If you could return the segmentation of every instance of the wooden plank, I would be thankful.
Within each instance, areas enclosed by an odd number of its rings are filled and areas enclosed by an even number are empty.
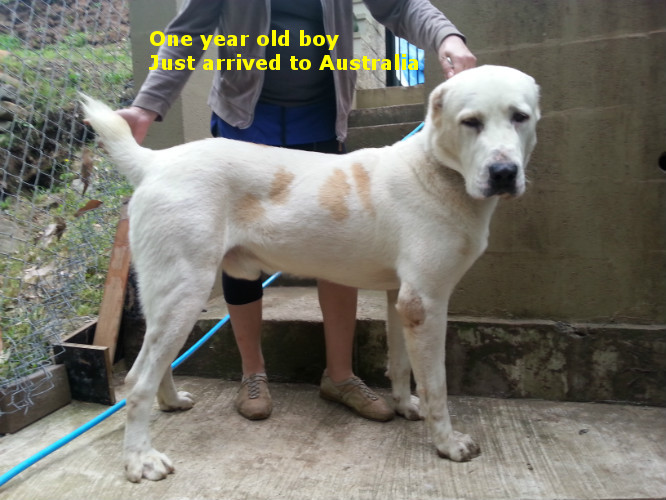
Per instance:
[[[130,264],[129,231],[129,222],[127,208],[127,202],[123,206],[115,237],[114,245],[112,250],[106,282],[93,344],[108,347],[110,359],[114,360],[120,327]]]
[[[66,371],[64,365],[53,365],[40,370],[11,386],[0,388],[0,434],[14,433],[41,418],[68,404],[72,399]],[[21,388],[26,386],[34,388],[34,394],[27,395]],[[26,407],[17,410],[17,406],[25,405]],[[25,401],[29,396],[30,402]]]
[[[110,350],[107,346],[99,346],[71,343],[63,343],[56,346],[58,361],[65,365],[70,384],[72,398],[77,400],[112,405],[116,402],[115,394],[112,384],[112,378]]]
[[[89,345],[93,343],[93,341],[97,325],[97,320],[94,320],[87,323],[78,329],[72,332],[65,334],[61,337],[61,342],[65,343],[84,344]]]
[[[112,364],[110,354],[110,349],[106,346],[96,346],[92,344],[98,324],[96,320],[86,324],[77,330],[63,336],[63,342],[53,347],[57,362],[65,366],[70,383],[72,397],[77,400],[105,404],[114,404],[116,400],[112,382]]]

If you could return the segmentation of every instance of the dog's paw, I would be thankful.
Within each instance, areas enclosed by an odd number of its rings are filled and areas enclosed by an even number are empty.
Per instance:
[[[396,413],[404,417],[405,419],[414,421],[423,419],[424,417],[421,412],[419,398],[416,396],[411,395],[407,401],[401,400],[396,400],[394,408]]]
[[[143,477],[149,480],[156,481],[166,478],[168,474],[174,473],[174,466],[168,457],[164,454],[152,449],[148,451],[142,452],[136,451],[128,452],[126,456],[125,463],[126,476],[129,481],[136,483],[140,482]]]
[[[438,445],[437,447],[438,455],[442,458],[447,458],[453,461],[460,462],[464,462],[469,461],[479,456],[481,452],[480,448],[469,435],[464,434],[454,431],[453,430],[443,446]]]
[[[174,399],[167,400],[166,398],[158,397],[158,402],[160,410],[167,412],[178,411],[183,410],[187,410],[191,409],[194,405],[194,398],[190,393],[182,391],[178,391]]]

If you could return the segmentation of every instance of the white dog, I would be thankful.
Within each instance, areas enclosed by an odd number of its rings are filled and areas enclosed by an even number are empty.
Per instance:
[[[382,149],[364,149],[345,155],[331,155],[262,146],[223,139],[201,140],[157,152],[141,147],[134,141],[127,123],[107,106],[84,96],[86,118],[98,132],[108,153],[136,188],[129,207],[131,249],[147,326],[145,342],[127,378],[132,388],[127,400],[128,413],[124,447],[127,478],[131,481],[162,479],[174,469],[168,457],[152,448],[149,433],[149,416],[155,394],[162,410],[189,409],[194,404],[190,394],[176,391],[169,365],[180,350],[206,302],[221,262],[226,273],[238,278],[257,279],[262,271],[280,270],[296,275],[321,278],[353,287],[388,290],[389,374],[396,411],[409,419],[426,418],[439,456],[466,462],[481,453],[477,445],[469,436],[453,431],[448,411],[445,366],[445,342],[448,300],[456,284],[487,246],[490,219],[499,197],[521,196],[525,188],[524,170],[536,142],[535,126],[540,116],[538,87],[530,76],[506,67],[485,66],[463,72],[438,86],[431,94],[424,129],[408,139]],[[414,371],[419,399],[410,395],[410,368]]]

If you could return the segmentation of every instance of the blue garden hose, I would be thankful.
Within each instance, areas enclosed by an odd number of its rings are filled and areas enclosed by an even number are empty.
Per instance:
[[[418,126],[403,138],[402,140],[405,140],[418,132],[424,127],[425,122],[421,122]]]

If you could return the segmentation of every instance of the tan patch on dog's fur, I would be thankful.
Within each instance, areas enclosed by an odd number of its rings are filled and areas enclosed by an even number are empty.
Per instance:
[[[349,209],[345,199],[351,191],[351,187],[344,171],[338,168],[334,170],[321,187],[319,191],[319,202],[322,207],[330,212],[334,220],[339,221],[346,219],[349,215]]]
[[[293,173],[289,172],[282,166],[275,174],[271,186],[269,197],[272,203],[280,205],[286,203],[290,192],[289,187],[295,177]]]
[[[250,193],[248,193],[241,198],[236,206],[235,213],[235,217],[239,223],[246,224],[252,223],[263,217],[265,210],[261,204],[261,200],[256,196]]]
[[[407,328],[413,328],[421,325],[425,320],[426,315],[422,299],[414,289],[408,285],[403,285],[400,291],[396,307],[402,318],[404,326]]]
[[[360,163],[354,163],[352,166],[352,172],[356,185],[359,197],[364,208],[374,216],[375,211],[372,203],[370,183],[371,182],[369,174]]]

